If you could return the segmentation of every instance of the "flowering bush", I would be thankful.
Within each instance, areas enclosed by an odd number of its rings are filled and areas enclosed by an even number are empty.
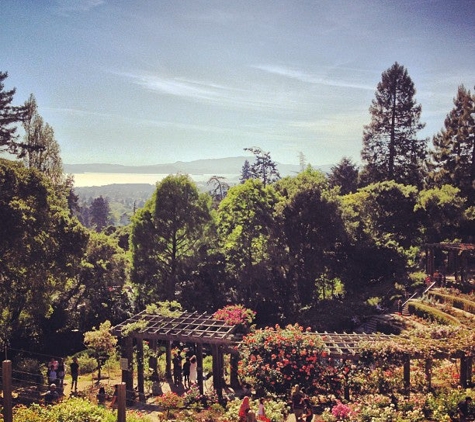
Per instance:
[[[243,379],[261,391],[279,395],[288,394],[293,384],[301,384],[310,395],[315,391],[340,393],[342,386],[344,362],[337,362],[329,359],[323,347],[324,343],[321,337],[296,324],[282,328],[278,326],[256,330],[244,337],[239,349],[242,359],[239,363],[239,373]]]
[[[350,407],[338,401],[336,405],[332,408],[331,412],[334,417],[339,421],[344,420],[349,420],[353,413]]]
[[[282,422],[286,421],[288,413],[287,405],[284,401],[266,400],[264,404],[266,415],[271,421],[278,422]],[[237,422],[239,419],[239,409],[242,402],[240,399],[234,399],[227,404],[225,416],[225,420],[232,422]],[[250,408],[257,414],[259,404],[259,400],[250,400]]]
[[[224,321],[226,324],[233,325],[240,325],[249,327],[255,318],[256,312],[250,309],[246,308],[242,305],[228,305],[223,308],[215,312],[213,316],[215,319]]]
[[[167,417],[169,414],[171,409],[176,409],[183,406],[183,398],[173,392],[167,392],[156,398],[156,402],[162,409],[167,411]]]
[[[210,394],[201,394],[197,385],[194,385],[187,391],[183,397],[183,403],[185,407],[193,407],[197,409],[203,409],[218,403],[219,399],[217,394],[215,390]]]

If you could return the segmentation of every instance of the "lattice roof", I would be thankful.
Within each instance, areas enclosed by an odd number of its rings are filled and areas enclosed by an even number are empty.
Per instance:
[[[125,336],[122,330],[128,327],[137,327],[130,335],[136,338],[152,340],[177,341],[193,343],[214,344],[231,346],[238,345],[242,337],[236,333],[236,326],[229,325],[222,321],[214,319],[212,315],[205,313],[201,314],[196,312],[184,312],[175,317],[168,317],[149,313],[142,311],[113,328],[113,334],[119,337]],[[325,344],[325,350],[330,358],[348,359],[357,358],[360,343],[388,340],[395,336],[383,334],[331,333],[308,332],[308,335],[319,336]]]
[[[123,322],[117,325],[113,329],[113,334],[119,337],[123,336],[123,329],[129,327],[137,327],[131,335],[136,338],[140,338],[152,340],[160,340],[190,342],[197,343],[231,345],[236,343],[240,338],[235,334],[235,326],[226,324],[225,322],[215,319],[212,315],[205,313],[201,314],[196,312],[190,313],[185,311],[179,315],[174,317],[152,314],[142,311]]]
[[[325,351],[328,353],[329,357],[335,358],[346,359],[357,358],[360,348],[360,343],[371,342],[386,341],[395,337],[395,335],[390,335],[379,333],[371,334],[361,333],[363,334],[355,333],[326,333],[313,333],[315,334],[321,337],[321,338],[325,344]]]

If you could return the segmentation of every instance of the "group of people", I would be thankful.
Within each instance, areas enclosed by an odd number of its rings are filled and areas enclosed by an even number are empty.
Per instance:
[[[256,422],[260,421],[265,422],[270,422],[270,419],[266,416],[264,404],[264,400],[262,397],[259,401],[257,416],[255,412],[250,408],[250,401],[249,396],[245,396],[242,401],[239,411],[239,422]]]
[[[185,357],[185,361],[182,365],[182,358],[179,352],[175,354],[173,360],[173,376],[175,385],[179,385],[183,383],[185,388],[189,388],[197,382],[197,359],[195,355],[189,357]]]
[[[63,395],[64,387],[64,380],[66,372],[64,360],[61,358],[57,359],[52,357],[47,366],[47,376],[49,388],[44,397],[45,403],[47,404],[51,404],[55,402]],[[77,385],[79,373],[79,366],[77,358],[74,358],[70,365],[70,372],[72,381],[71,386],[71,394],[77,393]]]
[[[313,418],[313,412],[311,403],[309,397],[305,393],[300,387],[299,385],[295,385],[292,390],[291,395],[292,408],[295,416],[296,422],[311,422]]]

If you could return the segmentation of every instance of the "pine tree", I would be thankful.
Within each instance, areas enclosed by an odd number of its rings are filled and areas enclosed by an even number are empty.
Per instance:
[[[439,187],[445,184],[449,184],[460,189],[463,196],[469,199],[470,204],[475,204],[475,96],[461,84],[458,89],[457,95],[454,99],[454,109],[446,116],[443,129],[433,137],[433,149],[429,166],[430,171],[428,178],[430,185]]]
[[[90,208],[91,224],[95,227],[96,231],[100,232],[109,224],[110,220],[110,208],[108,200],[101,196],[94,199],[92,203]]]
[[[337,185],[340,189],[340,193],[343,195],[356,192],[358,184],[358,175],[359,171],[357,166],[348,157],[343,157],[341,161],[337,165],[332,167],[329,175],[328,176],[328,180],[331,187],[336,187]]]
[[[0,72],[0,150],[5,150],[11,153],[16,153],[17,146],[15,142],[18,137],[15,124],[20,122],[23,120],[25,112],[25,106],[12,106],[13,97],[16,91],[15,88],[5,92],[3,82],[8,76],[8,72]]]
[[[250,164],[248,160],[245,160],[241,171],[240,182],[243,183],[247,180],[251,178]]]
[[[423,178],[423,166],[427,153],[427,140],[420,140],[416,138],[416,133],[426,125],[420,123],[421,106],[414,100],[415,90],[414,85],[405,68],[396,62],[393,66],[383,73],[381,82],[378,84],[376,93],[369,110],[371,114],[371,123],[364,127],[362,157],[364,164],[362,172],[362,183],[367,184],[387,180],[393,180],[399,183],[421,186]]]
[[[44,174],[52,181],[54,185],[59,185],[65,183],[62,160],[60,154],[60,147],[54,136],[53,128],[47,123],[45,123],[39,114],[35,97],[31,94],[29,99],[25,104],[26,112],[23,122],[23,126],[25,131],[24,142],[18,144],[17,151],[18,158],[22,158],[25,164],[29,168],[35,168],[39,170]]]
[[[250,148],[244,148],[244,150],[252,152],[255,156],[255,162],[251,165],[249,170],[250,178],[262,180],[264,187],[280,179],[280,175],[277,169],[277,164],[272,160],[270,156],[270,152],[264,152],[261,148],[257,147],[252,147]]]

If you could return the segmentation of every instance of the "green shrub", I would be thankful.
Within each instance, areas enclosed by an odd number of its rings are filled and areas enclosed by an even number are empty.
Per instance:
[[[463,310],[470,313],[475,314],[475,303],[471,300],[460,297],[442,293],[438,292],[428,292],[428,296],[440,302],[445,303],[456,308]]]
[[[418,316],[424,319],[431,321],[436,322],[443,325],[460,325],[460,321],[456,318],[429,305],[424,304],[420,302],[412,301],[408,303],[408,309],[410,313]]]
[[[28,407],[22,406],[18,406],[14,408],[14,420],[24,422],[114,422],[118,419],[115,411],[99,406],[87,400],[78,398],[72,398],[51,406],[43,406],[35,404]],[[135,411],[127,411],[127,422],[151,422],[151,419]]]

